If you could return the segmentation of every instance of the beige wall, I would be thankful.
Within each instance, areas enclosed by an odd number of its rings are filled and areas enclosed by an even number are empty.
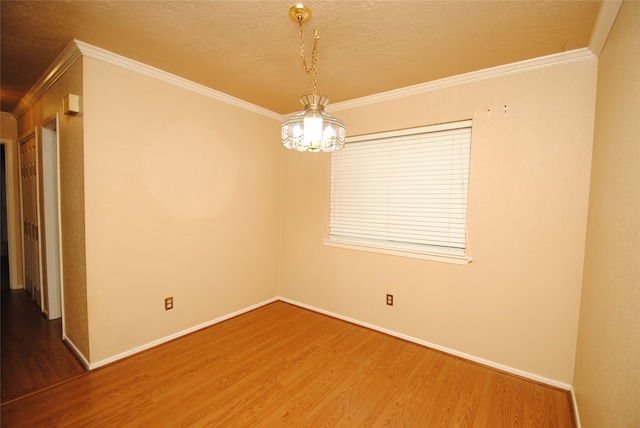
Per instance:
[[[86,237],[88,304],[92,363],[100,361],[277,296],[281,146],[278,121],[95,59],[85,58],[84,67]],[[170,311],[164,311],[164,297],[174,296],[175,308]]]
[[[60,198],[62,247],[63,301],[65,336],[85,356],[89,355],[89,347],[85,266],[83,160],[83,114],[76,116],[67,116],[62,113],[62,100],[69,92],[82,97],[82,61],[78,60],[24,113],[18,119],[18,131],[21,139],[38,128],[38,135],[41,135],[40,128],[55,118],[56,113],[59,114],[59,139]]]
[[[572,382],[583,260],[595,96],[596,59],[508,76],[336,112],[346,124],[349,136],[473,118],[473,126],[468,225],[472,264],[461,266],[322,246],[328,230],[330,156],[285,152],[283,171],[283,222],[281,295],[305,304],[371,324],[462,353],[484,359],[566,385]],[[394,307],[385,306],[385,293],[395,294]]]
[[[574,385],[580,415],[583,427],[636,427],[640,426],[640,296],[640,2],[625,0],[599,59],[596,120],[583,286]]]

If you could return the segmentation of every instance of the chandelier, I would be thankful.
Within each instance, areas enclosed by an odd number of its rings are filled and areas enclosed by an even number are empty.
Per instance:
[[[308,7],[301,4],[290,6],[289,15],[292,20],[298,23],[299,29],[302,64],[306,73],[312,75],[313,81],[313,93],[301,96],[300,103],[304,106],[304,110],[293,115],[284,120],[282,126],[282,143],[285,148],[313,152],[330,152],[341,149],[345,142],[345,126],[343,122],[326,112],[325,108],[329,100],[326,96],[317,94],[317,42],[319,38],[317,29],[314,32],[314,39],[311,57],[311,66],[307,66],[304,49],[304,36],[302,24],[310,19],[311,11]]]

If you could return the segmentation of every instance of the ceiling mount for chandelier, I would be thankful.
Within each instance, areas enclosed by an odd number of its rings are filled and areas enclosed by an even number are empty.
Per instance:
[[[329,100],[326,96],[317,94],[317,42],[319,38],[318,31],[314,30],[314,39],[311,56],[311,65],[307,65],[304,49],[304,36],[302,24],[309,21],[311,17],[311,11],[308,7],[297,3],[289,8],[289,17],[298,24],[299,29],[302,65],[306,73],[312,75],[313,81],[313,93],[301,96],[300,101],[304,107],[303,111],[297,113],[283,121],[282,128],[282,143],[285,148],[301,151],[320,152],[318,151],[329,152],[341,149],[344,145],[345,139],[345,126],[342,121],[325,112],[325,108]]]

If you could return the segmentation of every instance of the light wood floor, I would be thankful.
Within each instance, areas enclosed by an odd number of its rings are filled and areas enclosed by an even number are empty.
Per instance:
[[[188,426],[243,427],[355,427],[378,426],[421,427],[573,427],[572,414],[567,392],[510,375],[411,343],[281,302],[276,302],[84,375],[57,386],[1,406],[2,426],[145,427]]]

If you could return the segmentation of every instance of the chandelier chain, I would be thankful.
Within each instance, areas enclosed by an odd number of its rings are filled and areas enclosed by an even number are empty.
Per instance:
[[[318,31],[314,29],[314,38],[311,56],[311,67],[307,66],[307,62],[305,57],[304,38],[304,34],[302,24],[302,20],[298,19],[299,30],[300,38],[301,56],[303,67],[307,75],[311,74],[313,79],[313,94],[316,95],[317,93],[317,42],[319,38]]]

